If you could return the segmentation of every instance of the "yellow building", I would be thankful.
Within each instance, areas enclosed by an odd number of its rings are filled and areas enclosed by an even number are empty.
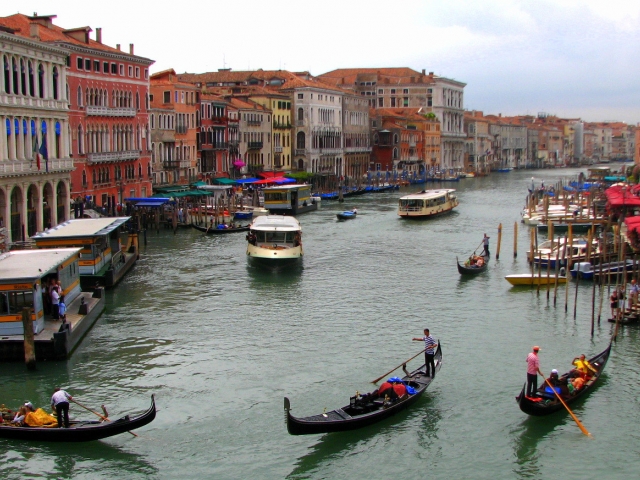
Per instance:
[[[287,172],[291,171],[291,100],[289,95],[269,93],[251,94],[247,97],[252,101],[272,111],[272,121],[271,125],[273,170]],[[267,165],[264,170],[268,170]]]

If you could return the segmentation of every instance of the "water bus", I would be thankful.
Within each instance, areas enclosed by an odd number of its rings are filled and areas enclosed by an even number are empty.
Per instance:
[[[302,230],[300,224],[296,218],[289,216],[270,215],[257,217],[251,225],[247,237],[248,243],[246,253],[251,262],[277,268],[299,263],[304,255],[301,240]]]
[[[317,210],[318,206],[316,201],[311,197],[311,185],[298,184],[286,185],[263,188],[264,200],[264,208],[268,209],[270,214],[283,215],[295,215],[312,211]]]
[[[420,192],[401,197],[399,201],[398,214],[401,218],[426,218],[444,214],[451,212],[459,204],[454,189],[440,189],[436,190],[424,190]]]

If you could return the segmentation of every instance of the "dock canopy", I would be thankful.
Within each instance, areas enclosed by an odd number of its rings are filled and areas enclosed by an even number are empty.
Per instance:
[[[238,179],[237,178],[236,183],[241,184],[247,184],[254,183],[260,179],[253,177],[251,178],[242,179]]]
[[[227,185],[232,186],[236,184],[236,180],[231,179],[224,177],[220,177],[222,178],[216,178],[211,181],[215,184],[222,185]]]
[[[271,183],[280,184],[295,183],[295,180],[290,178],[284,177],[269,177],[271,178],[267,178],[253,182],[253,184],[267,184]]]

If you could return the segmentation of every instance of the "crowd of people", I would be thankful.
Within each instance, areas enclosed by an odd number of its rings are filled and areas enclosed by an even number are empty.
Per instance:
[[[640,290],[640,286],[638,286],[634,278],[629,284],[622,284],[613,290],[610,296],[611,319],[625,313],[625,299],[628,301],[626,310],[630,312],[637,308]]]
[[[4,405],[0,405],[0,424],[6,424],[18,427],[30,427],[53,426],[68,428],[70,427],[69,414],[69,401],[73,401],[73,397],[64,390],[56,387],[51,398],[51,407],[56,413],[55,417],[47,413],[41,408],[36,409],[31,401],[26,401],[15,412],[9,409]]]
[[[65,302],[65,298],[60,280],[53,278],[49,279],[44,279],[42,283],[42,295],[43,299],[44,313],[50,315],[53,320],[61,320],[64,324],[66,321],[66,316],[67,306]]]

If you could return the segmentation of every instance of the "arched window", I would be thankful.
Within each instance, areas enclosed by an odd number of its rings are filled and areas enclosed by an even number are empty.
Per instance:
[[[57,67],[53,67],[52,84],[52,89],[53,97],[56,101],[59,97],[59,84],[58,71]]]
[[[84,152],[84,145],[83,130],[81,125],[79,126],[78,127],[78,154],[83,156]],[[94,182],[95,184],[95,180],[94,178]]]
[[[12,88],[13,93],[17,95],[19,93],[18,86],[18,66],[17,66],[15,58],[12,58],[12,62],[13,80],[13,90]]]
[[[395,134],[394,135],[394,144],[398,144],[399,140],[399,137],[397,133]]]
[[[82,183],[83,187],[87,188],[87,178],[86,171],[83,170],[82,175]]]
[[[6,56],[7,55],[3,56],[3,67],[4,85],[4,89],[5,93],[9,94],[10,92],[10,69],[8,57]]]
[[[298,112],[297,117],[298,121],[303,121],[304,119],[304,112],[303,108],[298,108]]]
[[[305,133],[303,132],[298,132],[297,137],[297,144],[296,148],[299,149],[305,149],[305,142],[306,144]]]
[[[45,78],[45,72],[42,63],[38,64],[38,90],[39,98],[44,98]]]
[[[136,92],[136,109],[139,110],[140,110],[140,97],[138,92]]]
[[[82,91],[81,87],[78,87],[77,94],[77,103],[78,107],[79,107],[83,105],[83,98]]]
[[[26,71],[25,66],[24,59],[20,58],[20,72],[21,88],[21,92],[23,96],[26,96],[27,92],[26,85]]]
[[[398,159],[398,150],[399,149],[395,148],[393,150],[393,158],[394,160]]]

